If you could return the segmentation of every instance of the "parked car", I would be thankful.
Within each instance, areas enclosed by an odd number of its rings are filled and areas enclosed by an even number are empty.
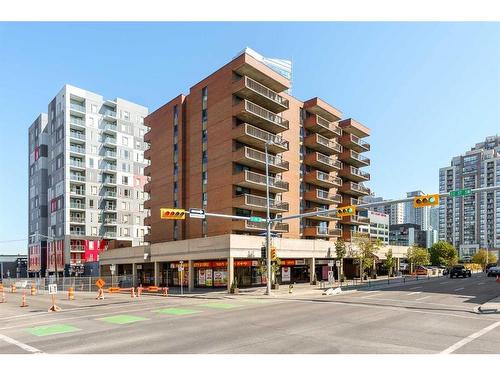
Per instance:
[[[463,277],[463,278],[467,277],[471,277],[471,270],[466,268],[464,265],[456,265],[455,267],[454,265],[450,271],[450,278],[457,277]]]
[[[429,269],[427,267],[421,266],[417,266],[416,270],[416,274],[419,275],[427,276],[429,272]]]
[[[443,266],[438,266],[437,268],[441,271],[442,275],[448,275],[449,273],[449,269],[447,267]]]
[[[487,272],[487,276],[490,277],[500,276],[500,267],[498,266],[492,266],[494,267],[490,267]]]
[[[488,272],[491,267],[497,267],[497,264],[495,263],[488,263],[485,268],[485,271]]]

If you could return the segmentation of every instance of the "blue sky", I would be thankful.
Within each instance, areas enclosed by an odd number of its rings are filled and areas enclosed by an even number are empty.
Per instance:
[[[269,57],[287,58],[293,61],[293,95],[303,100],[318,96],[340,109],[346,117],[352,117],[371,128],[371,181],[368,185],[379,195],[389,198],[403,197],[405,192],[420,189],[429,193],[438,191],[438,168],[449,164],[451,157],[463,153],[486,136],[500,133],[500,23],[235,23],[0,23],[0,121],[3,146],[0,150],[0,169],[4,178],[0,188],[0,253],[25,252],[25,242],[6,243],[1,241],[27,238],[27,129],[39,112],[46,112],[48,102],[66,82],[102,94],[107,98],[121,97],[144,105],[153,110],[191,86],[230,60],[239,51],[248,46]]]

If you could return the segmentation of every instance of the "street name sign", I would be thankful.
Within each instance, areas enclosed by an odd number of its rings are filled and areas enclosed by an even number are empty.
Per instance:
[[[196,218],[205,219],[205,210],[203,209],[189,209],[189,214],[190,218]]]
[[[450,191],[449,193],[452,198],[453,197],[466,196],[472,194],[472,193],[471,189],[461,189],[459,190]]]

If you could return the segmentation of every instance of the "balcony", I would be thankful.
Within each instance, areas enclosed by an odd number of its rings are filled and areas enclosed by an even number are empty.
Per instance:
[[[71,230],[70,228],[70,235],[72,236],[81,237],[85,236],[85,230],[77,230],[75,229]]]
[[[256,81],[249,77],[243,77],[233,83],[233,92],[244,99],[248,99],[257,104],[267,108],[270,110],[279,113],[289,108],[289,101],[274,91]]]
[[[115,231],[105,231],[103,235],[104,238],[116,238],[117,236],[117,232]]]
[[[102,128],[103,132],[104,133],[115,134],[117,131],[117,126],[116,124],[107,122],[103,122]]]
[[[233,138],[245,144],[247,144],[263,151],[267,142],[272,142],[272,144],[268,145],[268,151],[272,153],[279,153],[288,151],[289,147],[289,142],[285,140],[280,136],[266,131],[246,123],[233,129]]]
[[[115,151],[108,149],[107,151],[106,148],[102,155],[104,159],[113,160],[117,158],[117,153]]]
[[[342,117],[342,113],[337,109],[332,106],[321,99],[316,97],[316,98],[311,99],[304,102],[304,109],[311,113],[318,115],[324,118],[328,121],[332,122],[337,121]]]
[[[232,64],[234,71],[241,76],[248,76],[260,82],[267,87],[277,92],[284,91],[290,87],[290,83],[288,79],[282,76],[250,55],[245,54],[237,58],[239,61]],[[237,66],[234,66],[237,62],[241,63]]]
[[[233,176],[233,184],[235,185],[263,191],[266,191],[266,175],[250,171],[243,171]],[[278,193],[285,192],[289,190],[289,183],[278,178],[269,177],[269,191],[273,193]]]
[[[233,161],[238,163],[263,170],[265,170],[265,162],[266,160],[265,153],[245,146],[233,152]],[[289,170],[289,163],[283,160],[281,156],[268,155],[269,171],[275,173],[280,173]]]
[[[85,251],[85,247],[86,246],[82,245],[71,244],[70,247],[70,251],[74,253],[76,252],[79,253],[84,253]]]
[[[82,161],[71,159],[70,160],[70,167],[74,169],[85,169],[85,163]]]
[[[232,230],[236,231],[249,232],[255,232],[262,233],[266,231],[266,222],[252,222],[245,220],[239,220],[233,222],[232,226]],[[274,222],[271,226],[271,231],[277,233],[285,233],[289,232],[289,224],[285,223],[280,223]]]
[[[85,217],[77,216],[70,216],[70,223],[85,223]]]
[[[339,155],[339,159],[346,163],[354,166],[359,168],[360,167],[370,166],[370,159],[352,150],[346,150]]]
[[[70,181],[73,182],[85,182],[85,175],[75,174],[70,173]]]
[[[84,132],[79,132],[71,130],[70,131],[70,137],[72,141],[80,143],[85,142],[86,137]]]
[[[85,154],[85,147],[79,146],[80,145],[70,144],[70,153],[77,154]]]
[[[74,102],[70,102],[70,112],[76,112],[81,115],[86,113],[86,109],[85,105],[80,103]]]
[[[315,133],[316,134],[311,134],[304,138],[304,144],[305,146],[320,152],[326,155],[332,155],[336,153],[340,153],[342,151],[342,147],[337,143],[319,134]]]
[[[107,172],[116,172],[117,168],[116,164],[103,164],[101,169]]]
[[[369,151],[370,149],[370,144],[367,142],[352,134],[346,133],[341,136],[339,140],[341,145],[353,150],[357,152],[362,152]]]
[[[244,194],[233,198],[233,207],[247,209],[249,210],[265,212],[267,207],[266,202],[266,198],[261,196],[254,195],[248,194]],[[289,203],[278,200],[270,199],[270,212],[285,212],[289,210]]]
[[[73,128],[79,130],[85,129],[85,120],[82,118],[74,116],[70,116],[70,128]]]
[[[306,118],[304,124],[304,128],[315,133],[318,133],[329,139],[341,135],[341,130],[335,124],[330,122],[318,115],[313,115]]]
[[[117,221],[116,217],[105,217],[103,221],[104,225],[108,226],[112,226],[117,225]]]
[[[116,146],[116,138],[112,137],[103,137],[102,142],[103,144],[107,145]]]
[[[307,219],[326,221],[339,220],[339,218],[336,214],[336,212],[331,212],[333,213],[319,213],[313,216],[308,216]],[[326,209],[324,208],[319,207],[315,207],[313,208],[306,208],[304,209],[304,213],[309,213],[323,211]],[[330,207],[326,208],[330,210]]]
[[[326,188],[340,187],[342,185],[342,181],[340,178],[318,170],[314,170],[306,173],[304,177],[304,181],[308,183]]]
[[[289,126],[288,120],[258,105],[247,100],[242,100],[233,105],[233,115],[243,121],[257,126],[276,134],[288,130]]]
[[[357,183],[351,182],[345,182],[342,186],[341,191],[344,193],[351,195],[359,196],[364,195],[369,195],[370,193],[370,189],[365,187],[362,185]]]
[[[344,165],[344,167],[339,171],[339,175],[346,178],[346,179],[351,180],[357,182],[367,181],[370,180],[370,174],[352,166]]]
[[[70,202],[70,208],[74,210],[85,210],[85,204],[80,202]]]
[[[324,237],[328,238],[333,237],[337,237],[341,236],[341,230],[336,228],[332,229],[330,229],[327,227],[311,226],[307,226],[309,227],[304,227],[303,232],[303,236],[310,237]]]
[[[360,138],[366,137],[370,135],[370,130],[362,124],[351,118],[339,121],[339,125],[342,130],[343,134],[347,133],[352,134]]]
[[[116,205],[106,204],[105,204],[103,208],[104,211],[107,212],[113,212],[117,210],[117,206]]]
[[[102,180],[102,184],[105,185],[115,185],[116,183],[116,178],[103,178]]]
[[[332,172],[330,171],[340,170],[342,167],[342,163],[334,158],[325,155],[318,152],[307,153],[304,159],[304,163],[307,165],[312,166],[321,170]]]
[[[70,195],[85,196],[85,189],[81,188],[71,188],[70,191]]]
[[[117,199],[116,198],[117,196],[116,191],[106,190],[104,191],[102,196],[105,198]]]
[[[116,115],[117,115],[115,111],[107,109],[104,109],[102,113],[104,117],[110,120],[116,120]]]
[[[359,225],[365,225],[370,224],[370,221],[368,217],[366,217],[358,215],[354,215],[350,216],[346,216],[341,218],[341,222],[342,224]]]
[[[326,191],[318,189],[313,189],[308,191],[304,192],[303,196],[304,200],[327,205],[333,204],[337,204],[341,202],[341,196],[337,194],[331,194]]]

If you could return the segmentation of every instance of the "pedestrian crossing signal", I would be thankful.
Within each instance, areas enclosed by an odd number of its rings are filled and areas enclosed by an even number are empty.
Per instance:
[[[337,209],[337,215],[341,217],[346,216],[351,216],[356,214],[356,207],[352,205],[348,206],[340,207]]]
[[[439,194],[433,194],[431,195],[426,195],[422,196],[414,197],[413,204],[415,208],[419,208],[429,206],[434,206],[439,205]]]
[[[165,208],[161,208],[160,211],[160,218],[163,219],[184,220],[186,216],[186,211],[183,209]]]

